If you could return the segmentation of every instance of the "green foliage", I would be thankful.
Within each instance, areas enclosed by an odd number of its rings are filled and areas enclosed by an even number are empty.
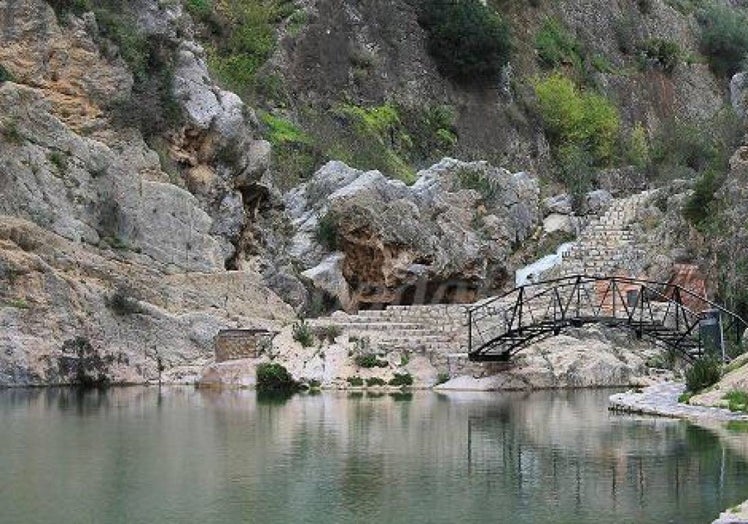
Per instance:
[[[413,385],[413,378],[410,373],[395,373],[393,379],[390,380],[388,384],[391,386],[400,387],[405,387]]]
[[[22,310],[30,309],[31,306],[29,304],[25,299],[19,298],[11,299],[4,302],[0,302],[0,307],[8,307],[18,309],[24,309]]]
[[[53,164],[59,173],[64,173],[67,171],[68,163],[68,158],[65,154],[60,151],[53,151],[48,154],[47,158],[51,164]]]
[[[329,325],[323,327],[317,334],[318,338],[322,341],[326,341],[331,344],[335,343],[336,338],[342,334],[342,330],[339,326],[335,325]]]
[[[693,397],[694,393],[689,391],[687,391],[678,396],[678,401],[679,403],[688,404],[690,403],[690,399]]]
[[[687,390],[695,393],[713,385],[719,381],[721,377],[721,364],[720,360],[714,357],[706,356],[695,362],[685,373]]]
[[[479,79],[490,79],[497,76],[502,66],[508,62],[512,47],[509,28],[495,11],[478,0],[426,0],[422,5],[418,20],[427,33],[429,52],[436,62],[442,74],[458,81],[465,81]]]
[[[310,326],[305,320],[301,319],[292,326],[293,339],[298,342],[304,347],[310,347],[314,345],[314,335]]]
[[[654,38],[645,41],[637,46],[639,52],[645,64],[653,63],[659,67],[668,74],[672,73],[679,62],[681,55],[681,50],[677,43],[670,40]]]
[[[371,368],[378,367],[385,368],[389,365],[387,361],[381,360],[374,354],[366,354],[364,355],[359,355],[355,357],[354,361],[357,366],[364,368]]]
[[[748,13],[744,10],[714,3],[699,13],[699,20],[702,26],[701,43],[702,52],[706,55],[713,70],[719,75],[730,76],[739,70],[741,63],[748,55]]]
[[[387,384],[386,381],[380,378],[376,377],[374,377],[366,379],[366,383],[367,387],[385,386]]]
[[[0,83],[2,83],[8,81],[14,81],[14,77],[13,76],[5,67],[0,64]]]
[[[288,143],[303,144],[308,143],[312,140],[309,136],[288,120],[273,115],[269,113],[261,113],[261,120],[266,128],[266,135],[269,142],[275,146],[280,146]]]
[[[714,212],[711,205],[714,200],[714,194],[718,187],[718,176],[716,170],[707,170],[696,182],[693,193],[686,203],[683,210],[684,217],[697,227],[703,227]]]
[[[740,390],[734,390],[729,392],[722,397],[723,399],[728,401],[728,410],[735,412],[744,412],[748,411],[748,392]]]
[[[10,143],[16,144],[20,144],[23,142],[24,138],[20,131],[18,127],[17,120],[11,118],[1,122],[0,133],[5,140]]]
[[[450,374],[445,372],[442,372],[438,374],[437,378],[436,385],[442,384],[448,382],[450,379]]]
[[[581,69],[582,65],[582,56],[581,45],[578,41],[557,18],[547,18],[540,30],[537,34],[535,40],[535,45],[538,57],[545,66],[552,68],[556,68],[563,65],[570,65],[577,69]]]
[[[111,309],[114,314],[121,316],[125,316],[144,313],[144,310],[137,299],[133,295],[132,291],[128,288],[124,286],[119,286],[107,300],[107,306]]]
[[[620,123],[618,112],[612,103],[599,94],[579,90],[570,79],[556,72],[547,78],[535,80],[535,89],[540,114],[552,143],[558,147],[571,146],[590,152],[593,165],[604,165],[610,163],[613,157]]]
[[[651,162],[649,143],[647,132],[643,125],[638,121],[632,129],[626,144],[625,159],[628,164],[633,165],[640,169],[645,169]]]
[[[208,16],[212,13],[213,9],[213,2],[210,0],[186,0],[185,7],[190,14],[198,18],[204,18]]]
[[[292,377],[286,368],[282,365],[278,363],[263,363],[257,366],[256,373],[257,382],[256,387],[259,392],[270,391],[293,391],[298,389],[299,385]]]
[[[331,251],[336,251],[339,247],[339,219],[335,213],[329,211],[318,218],[317,226],[315,232],[315,238],[319,244]]]
[[[474,190],[479,193],[486,202],[493,202],[495,198],[500,195],[501,189],[497,179],[491,176],[489,172],[483,170],[470,168],[463,168],[454,173],[460,189],[467,189]]]
[[[228,87],[242,94],[246,94],[251,87],[256,73],[272,54],[277,44],[276,25],[296,11],[291,0],[229,0],[214,8],[220,18],[220,34],[219,44],[210,51],[209,61],[212,68]]]
[[[346,379],[348,383],[351,387],[362,387],[364,384],[364,379],[360,377],[356,376],[352,376],[354,377],[349,377]]]

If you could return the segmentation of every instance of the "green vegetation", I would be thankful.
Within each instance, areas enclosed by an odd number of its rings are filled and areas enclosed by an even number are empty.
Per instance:
[[[735,412],[744,412],[748,411],[748,392],[740,390],[734,390],[729,392],[722,397],[723,399],[728,401],[728,410]]]
[[[711,67],[717,75],[730,76],[739,70],[741,63],[748,55],[748,12],[737,8],[720,5],[713,3],[699,13],[699,21],[702,27],[701,42],[702,51],[708,58]]]
[[[443,372],[442,372],[438,374],[436,384],[437,385],[445,383],[450,380],[450,376],[449,373]]]
[[[275,146],[282,146],[285,144],[307,144],[311,143],[311,138],[291,122],[283,118],[275,116],[269,113],[261,113],[261,120],[266,127],[266,136],[269,142]]]
[[[492,202],[500,195],[501,189],[498,180],[492,177],[490,173],[484,170],[471,168],[462,168],[455,173],[459,189],[467,189],[474,190],[479,193],[485,202]]]
[[[695,393],[713,385],[719,381],[721,377],[721,364],[720,360],[714,357],[707,356],[698,360],[687,370],[685,374],[687,390]]]
[[[743,433],[748,433],[748,421],[738,420],[733,420],[727,422],[726,428],[730,431],[738,432]]]
[[[47,158],[52,165],[55,166],[56,170],[60,173],[64,173],[67,171],[68,163],[68,159],[66,155],[60,151],[53,151],[48,154]]]
[[[693,397],[694,393],[690,391],[687,391],[678,396],[678,401],[679,403],[688,404],[690,403],[690,399]]]
[[[354,358],[354,361],[357,366],[364,368],[371,368],[378,367],[385,368],[389,366],[388,362],[384,360],[380,360],[376,355],[372,354],[366,354],[364,355],[359,355]]]
[[[408,183],[414,180],[414,172],[402,155],[412,147],[412,141],[403,126],[398,109],[393,104],[386,104],[369,108],[365,108],[349,104],[342,104],[334,112],[352,133],[352,139],[344,150],[333,150],[339,157],[365,169],[378,169]]]
[[[119,286],[107,300],[107,305],[113,313],[120,316],[124,316],[137,314],[141,314],[145,311],[137,299],[133,295],[132,291],[128,288],[124,286]]]
[[[0,83],[8,81],[14,81],[14,77],[13,76],[5,67],[0,64]]]
[[[366,383],[367,387],[371,387],[384,386],[387,384],[386,381],[380,378],[377,377],[374,377],[366,379]]]
[[[419,15],[419,23],[427,31],[429,52],[436,62],[442,74],[458,81],[466,81],[480,79],[490,79],[497,76],[502,66],[508,62],[512,47],[509,28],[495,11],[478,0],[463,0],[456,2],[440,0],[426,0],[422,5]]]
[[[198,5],[192,8],[213,32],[218,44],[209,50],[211,67],[227,86],[240,94],[245,95],[252,89],[257,72],[272,54],[277,44],[276,26],[293,14],[296,10],[291,0],[230,0],[216,3],[209,12],[203,2],[190,2]]]
[[[653,38],[645,41],[637,46],[639,53],[644,65],[655,64],[668,74],[671,74],[680,61],[681,51],[677,43],[669,40],[657,38]]]
[[[569,147],[580,148],[590,153],[594,165],[608,165],[613,158],[620,122],[618,112],[614,105],[600,94],[579,90],[570,79],[556,72],[548,77],[536,80],[535,85],[539,111],[550,139],[558,148]]]
[[[278,363],[263,363],[257,366],[256,373],[257,382],[256,387],[258,392],[273,391],[293,391],[298,389],[299,385],[292,377],[286,368]]]
[[[400,387],[405,387],[413,385],[413,378],[410,373],[405,373],[395,373],[393,378],[387,383],[391,386]]]
[[[293,339],[301,344],[304,348],[314,346],[314,335],[310,326],[303,318],[297,322],[293,324],[292,329]]]
[[[640,169],[644,169],[651,163],[651,156],[648,136],[645,127],[638,121],[632,129],[626,144],[624,153],[626,162]]]
[[[364,379],[360,377],[356,376],[352,376],[354,377],[349,377],[346,379],[349,385],[353,387],[362,387],[364,384]]]
[[[553,69],[563,66],[571,66],[576,70],[581,71],[583,63],[581,43],[562,25],[561,21],[556,18],[547,18],[536,36],[535,41],[535,46],[537,51],[538,57],[543,65]]]
[[[13,118],[10,118],[1,122],[0,133],[5,140],[10,143],[17,144],[23,144],[24,138],[20,131],[18,127],[17,120]]]
[[[318,218],[317,226],[315,232],[315,238],[319,244],[331,251],[336,251],[339,247],[339,221],[337,215],[333,212],[328,211],[327,213]]]

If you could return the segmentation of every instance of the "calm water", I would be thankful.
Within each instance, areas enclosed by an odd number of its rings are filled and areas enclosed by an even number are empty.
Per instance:
[[[547,392],[528,394],[474,394],[354,395],[342,393],[299,395],[287,400],[259,399],[253,391],[209,392],[183,388],[130,388],[83,394],[61,389],[0,391],[0,522],[233,522],[281,523],[394,522],[412,523],[499,522],[710,522],[719,512],[748,498],[748,465],[742,453],[744,435],[722,437],[680,421],[612,415],[605,410],[609,391]]]

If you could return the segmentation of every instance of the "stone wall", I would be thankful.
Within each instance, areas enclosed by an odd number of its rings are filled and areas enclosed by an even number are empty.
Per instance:
[[[256,358],[262,354],[266,347],[269,347],[275,333],[270,331],[259,329],[232,329],[219,331],[214,340],[215,359],[217,363],[248,358]]]

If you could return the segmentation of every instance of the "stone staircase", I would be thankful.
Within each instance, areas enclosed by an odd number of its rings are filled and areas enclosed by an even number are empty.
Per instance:
[[[363,310],[354,315],[338,312],[329,317],[310,320],[311,326],[334,326],[353,339],[365,340],[371,351],[381,354],[396,352],[426,355],[435,365],[452,370],[458,362],[461,367],[467,365],[467,346],[466,313],[467,305],[393,305],[381,310]]]
[[[312,326],[335,326],[352,339],[366,340],[368,350],[381,354],[396,352],[424,354],[433,364],[444,369],[449,369],[452,374],[481,368],[467,360],[467,308],[481,303],[465,305],[393,305],[381,310],[363,310],[356,314],[336,312],[332,316],[308,321]],[[630,227],[636,218],[638,209],[653,192],[644,192],[627,198],[614,200],[609,209],[599,218],[588,224],[562,262],[549,276],[544,274],[543,278],[583,273],[591,275],[605,275],[627,267],[626,262],[628,257],[637,256],[639,251],[633,244],[633,234]],[[510,305],[496,303],[495,307],[499,308]]]
[[[553,272],[553,276],[562,276],[574,274],[601,275],[609,275],[628,268],[628,261],[635,259],[643,254],[643,250],[635,246],[631,225],[636,219],[638,209],[654,192],[647,191],[625,198],[614,200],[609,208],[601,217],[590,222],[579,235],[577,242],[566,254],[562,262]]]

